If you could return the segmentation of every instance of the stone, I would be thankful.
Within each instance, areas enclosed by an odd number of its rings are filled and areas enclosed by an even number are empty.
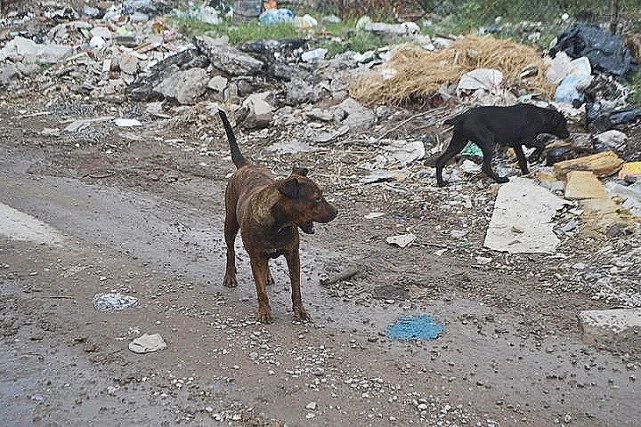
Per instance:
[[[343,122],[345,125],[349,126],[350,131],[363,131],[371,128],[376,123],[376,116],[374,111],[364,107],[352,98],[348,98],[333,108],[344,111],[347,115]]]
[[[609,130],[599,134],[594,137],[595,142],[604,146],[609,149],[617,149],[624,145],[627,141],[627,137],[624,133],[617,130]]]
[[[207,87],[213,91],[222,93],[227,86],[228,84],[228,79],[224,77],[220,76],[215,76],[209,80],[207,84]]]
[[[19,72],[17,67],[13,63],[9,62],[5,64],[0,64],[0,86],[5,86],[9,84],[15,77],[19,76]]]
[[[129,350],[135,353],[142,354],[153,352],[165,349],[167,345],[161,335],[156,333],[157,334],[145,334],[140,337],[133,340],[128,346]]]
[[[162,98],[162,95],[154,90],[162,81],[179,70],[181,66],[195,59],[199,54],[196,49],[186,49],[174,55],[169,56],[155,65],[147,73],[138,73],[133,83],[128,86],[127,90],[134,101],[154,101]]]
[[[621,170],[619,171],[618,178],[624,180],[629,177],[634,177],[636,178],[641,177],[641,160],[636,162],[631,162],[623,164]]]
[[[298,79],[294,79],[286,84],[286,91],[285,104],[287,105],[294,106],[307,103],[314,103],[318,101],[319,97],[315,90],[313,85],[306,82],[306,81]]]
[[[154,91],[161,94],[167,98],[176,100],[181,104],[191,105],[196,103],[201,96],[205,93],[209,79],[207,71],[201,68],[194,68],[184,71],[179,71],[169,76],[154,88]]]
[[[130,54],[124,53],[121,57],[119,61],[119,67],[122,72],[130,75],[134,75],[138,72],[138,68],[139,60],[134,56]]]
[[[610,176],[618,172],[621,168],[624,162],[621,158],[611,151],[607,151],[596,154],[559,162],[554,165],[554,170],[557,178],[562,179],[571,171],[575,170],[592,171],[598,178]]]
[[[52,44],[37,44],[33,41],[29,39],[17,36],[3,47],[0,51],[0,62],[8,58],[14,58],[23,57],[26,62],[37,62],[51,64],[55,64],[66,57],[71,55],[74,51],[73,47],[64,45]]]
[[[273,119],[273,107],[264,99],[271,93],[253,94],[246,98],[241,107],[239,115],[244,117],[241,123],[244,128],[251,129],[261,129],[269,126]]]
[[[208,57],[214,67],[220,71],[231,76],[235,76],[256,75],[262,72],[265,67],[263,62],[245,54],[239,50],[229,45],[207,36],[199,36],[194,39],[194,43],[201,52]]]
[[[583,339],[586,343],[595,345],[601,348],[615,348],[619,351],[625,352],[627,348],[631,350],[640,348],[641,344],[641,308],[601,310],[595,310],[581,311],[578,316],[583,334]]]
[[[601,198],[606,197],[606,192],[604,187],[600,180],[590,171],[572,171],[567,174],[567,183],[565,189],[565,198],[569,200],[577,200]]]

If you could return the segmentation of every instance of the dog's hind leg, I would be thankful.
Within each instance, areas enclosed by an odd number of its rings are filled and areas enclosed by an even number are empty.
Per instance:
[[[435,162],[437,185],[441,187],[447,185],[442,176],[444,166],[446,165],[448,161],[463,150],[468,141],[467,136],[455,130],[447,148],[439,158]]]

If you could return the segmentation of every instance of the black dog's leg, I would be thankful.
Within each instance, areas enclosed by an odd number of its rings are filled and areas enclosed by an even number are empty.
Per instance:
[[[528,159],[530,163],[538,163],[543,152],[545,148],[545,144],[541,141],[539,139],[538,141],[536,137],[531,139],[531,140],[526,142],[526,145],[531,147],[535,147],[535,151],[530,155],[529,159]]]
[[[487,129],[477,129],[476,134],[472,141],[477,144],[483,153],[482,171],[489,177],[498,183],[505,183],[510,180],[506,177],[502,177],[497,175],[492,168],[492,161],[495,145],[494,136],[492,132]]]
[[[461,152],[469,140],[466,136],[455,130],[450,141],[449,145],[443,154],[435,161],[437,185],[441,187],[447,185],[447,182],[443,180],[442,174],[445,164],[452,158],[457,154]]]
[[[527,161],[524,154],[522,146],[520,142],[518,142],[513,145],[513,147],[517,157],[518,163],[523,175],[527,175],[529,172]]]

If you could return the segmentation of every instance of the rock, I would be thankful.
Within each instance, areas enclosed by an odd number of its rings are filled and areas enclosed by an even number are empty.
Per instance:
[[[18,69],[13,63],[9,62],[5,64],[0,64],[0,86],[6,86],[10,83],[12,79],[19,75]]]
[[[322,48],[318,48],[313,50],[305,52],[301,55],[301,59],[302,61],[311,63],[312,62],[317,62],[323,60],[328,51],[327,50],[327,49]]]
[[[37,62],[50,64],[54,64],[66,57],[71,55],[74,51],[73,47],[64,45],[52,44],[37,44],[32,40],[17,36],[0,50],[0,62],[8,58],[14,58],[23,57],[25,62]]]
[[[93,27],[90,32],[93,37],[100,37],[105,40],[108,40],[112,38],[112,34],[110,30],[108,28],[104,27]]]
[[[208,57],[212,65],[220,71],[231,76],[256,75],[262,72],[265,67],[264,63],[250,56],[246,55],[239,50],[227,44],[221,43],[215,39],[205,36],[199,36],[195,38],[194,43],[201,52]]]
[[[565,198],[569,200],[576,200],[600,198],[606,197],[606,192],[604,187],[600,180],[590,171],[571,171],[566,175],[567,183],[565,189]]]
[[[204,94],[207,88],[207,83],[209,79],[207,71],[201,68],[194,68],[184,71],[179,71],[169,76],[153,89],[167,98],[176,100],[181,104],[195,104],[200,96]]]
[[[594,137],[595,143],[603,146],[607,149],[611,149],[615,150],[620,148],[626,143],[627,139],[627,135],[617,130],[609,130],[599,134]]]
[[[122,55],[119,61],[119,66],[121,71],[126,74],[133,75],[137,74],[139,61],[135,56],[126,53]]]
[[[584,170],[592,171],[598,177],[605,177],[610,176],[618,172],[623,164],[625,162],[612,151],[608,151],[578,158],[559,162],[554,165],[554,170],[556,175],[559,179],[563,179],[572,170]]]
[[[618,352],[625,352],[627,348],[631,350],[640,348],[641,344],[641,308],[633,308],[631,309],[593,310],[579,312],[578,316],[583,333],[583,340],[588,343],[596,345],[603,348],[616,348]]]
[[[133,83],[128,86],[127,90],[131,95],[132,99],[136,101],[154,101],[162,98],[162,95],[153,89],[161,83],[164,79],[178,71],[181,66],[191,61],[199,55],[197,49],[187,49],[174,55],[168,57],[151,68],[148,73],[139,73]]]
[[[228,84],[228,79],[224,77],[220,76],[213,76],[215,77],[211,78],[207,84],[207,87],[213,91],[222,93],[227,86]]]
[[[167,346],[166,342],[163,339],[160,334],[145,334],[140,337],[133,340],[128,346],[129,350],[135,353],[143,354],[157,351],[165,349]]]
[[[618,178],[624,180],[629,180],[629,178],[637,178],[641,177],[641,160],[636,162],[631,162],[623,164],[621,170],[619,171]]]
[[[285,104],[287,105],[294,106],[306,103],[314,103],[319,100],[319,96],[315,91],[314,86],[303,80],[298,79],[294,79],[286,84],[286,93]]]
[[[95,37],[92,37],[89,43],[89,45],[92,49],[96,49],[99,50],[105,47],[107,42],[101,37],[97,36],[93,36]]]
[[[241,111],[239,112],[239,116],[243,116],[242,125],[248,129],[261,129],[269,126],[273,119],[273,107],[264,99],[272,93],[266,93],[253,94],[246,98],[241,107]]]
[[[412,233],[407,233],[407,234],[392,236],[386,238],[387,243],[392,245],[396,245],[402,248],[405,248],[416,240],[416,236]]]
[[[314,108],[304,113],[308,118],[312,120],[318,120],[328,122],[334,121],[334,114],[332,111],[319,109],[320,108]]]
[[[350,127],[350,131],[360,131],[369,129],[376,123],[376,116],[373,110],[364,107],[352,98],[348,98],[333,108],[346,112],[347,116],[343,123]]]

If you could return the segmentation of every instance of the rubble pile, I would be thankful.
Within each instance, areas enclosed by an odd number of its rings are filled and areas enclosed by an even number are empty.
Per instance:
[[[188,40],[171,25],[175,16],[186,17],[185,12],[168,9],[163,1],[138,1],[118,3],[107,2],[77,10],[64,6],[49,6],[30,12],[10,12],[0,18],[5,29],[0,34],[0,100],[21,101],[47,113],[67,108],[56,104],[61,99],[70,104],[108,103],[118,107],[101,117],[81,117],[59,129],[48,130],[47,137],[59,137],[83,130],[87,138],[103,138],[105,123],[125,128],[140,126],[148,119],[168,126],[178,115],[204,111],[210,122],[217,105],[224,104],[250,139],[276,135],[267,150],[277,154],[313,155],[329,146],[339,146],[352,155],[356,185],[348,190],[358,192],[368,186],[404,194],[418,189],[474,211],[470,196],[478,192],[473,176],[479,175],[479,151],[470,145],[449,178],[455,192],[436,188],[430,158],[441,152],[448,136],[442,121],[473,105],[508,105],[520,102],[531,102],[560,110],[569,117],[574,135],[566,141],[549,141],[544,164],[533,165],[529,183],[560,200],[545,218],[532,218],[530,222],[554,223],[544,229],[545,253],[570,250],[578,231],[598,240],[616,238],[629,243],[611,247],[603,253],[625,278],[640,268],[625,261],[638,240],[641,209],[641,141],[637,123],[641,109],[627,104],[629,92],[620,77],[638,72],[636,60],[620,38],[606,36],[600,28],[575,25],[559,37],[557,44],[543,57],[531,47],[475,36],[430,39],[414,23],[384,24],[361,18],[354,30],[404,37],[412,46],[389,46],[371,51],[330,54],[307,39],[257,40],[233,47],[226,37],[214,38],[204,34]],[[309,28],[320,24],[310,15],[299,17],[281,10],[251,17],[264,25],[282,21]],[[501,224],[501,248],[518,240],[507,252],[530,253],[523,241],[524,229]],[[597,264],[577,272],[572,266],[564,280],[598,288],[604,277],[596,277]],[[606,297],[637,307],[640,289],[629,292],[630,281],[620,280],[625,289],[610,287]],[[484,210],[515,212],[515,198],[483,195]],[[590,41],[605,39],[613,52],[591,57],[591,53],[574,49],[582,37]],[[202,8],[190,12],[188,18],[216,24],[232,13]],[[508,152],[498,167],[502,175],[514,175],[514,157]],[[405,100],[422,101],[428,108],[415,113]],[[496,241],[489,226],[486,241]],[[482,213],[477,223],[489,225]],[[377,78],[362,86],[373,74]]]

